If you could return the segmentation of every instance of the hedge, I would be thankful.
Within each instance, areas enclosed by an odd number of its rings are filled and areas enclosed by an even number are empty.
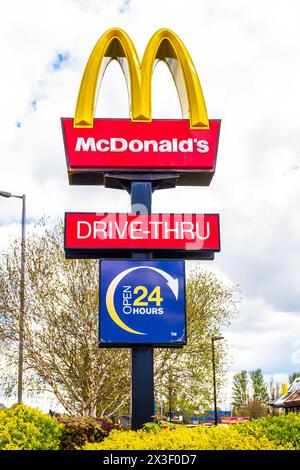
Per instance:
[[[8,409],[0,409],[0,450],[45,450],[68,449],[101,450],[289,450],[300,449],[300,414],[291,413],[286,416],[270,417],[254,421],[226,427],[221,426],[209,428],[198,427],[194,428],[179,427],[175,429],[162,429],[153,423],[138,431],[123,431],[115,429],[113,423],[108,420],[89,418],[75,418],[63,415],[59,420],[22,404]]]
[[[0,410],[0,450],[54,450],[59,449],[62,427],[57,420],[37,410],[22,404],[8,409],[4,409]]]
[[[145,430],[133,431],[119,431],[113,430],[107,438],[101,443],[95,444],[87,443],[81,448],[84,450],[276,450],[292,450],[293,446],[287,442],[282,446],[262,435],[239,433],[239,426],[231,426],[227,428],[220,426],[206,429],[199,426],[196,428],[185,428],[183,427],[172,430],[168,429],[163,429],[158,432],[145,432]]]
[[[289,414],[276,417],[270,417],[245,423],[236,427],[241,435],[245,435],[257,437],[265,436],[266,438],[275,443],[283,446],[287,444],[291,444],[295,450],[300,450],[300,413],[289,413]]]

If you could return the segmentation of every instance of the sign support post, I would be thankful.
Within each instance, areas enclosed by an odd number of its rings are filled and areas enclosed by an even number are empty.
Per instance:
[[[135,346],[131,348],[131,367],[132,371],[131,376],[131,430],[141,429],[142,425],[152,420],[154,413],[154,385],[153,346]],[[131,209],[133,213],[147,214],[151,214],[152,194],[152,181],[140,182],[132,181],[130,186],[131,202]],[[142,252],[136,252],[131,255],[132,259],[152,259],[152,253]]]

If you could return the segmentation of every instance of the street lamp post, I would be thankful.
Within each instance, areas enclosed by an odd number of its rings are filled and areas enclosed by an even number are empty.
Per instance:
[[[214,336],[211,338],[212,346],[212,357],[213,375],[213,379],[214,399],[214,423],[216,427],[218,422],[217,413],[217,399],[216,384],[215,365],[215,353],[214,342],[220,340],[224,339],[224,337],[220,336]]]
[[[20,291],[20,306],[19,329],[19,344],[18,367],[18,403],[22,403],[23,389],[23,366],[24,358],[23,354],[24,336],[24,323],[25,301],[25,234],[26,212],[26,195],[14,195],[8,192],[0,191],[0,196],[9,198],[12,197],[22,199],[22,224],[21,247],[21,268]]]
[[[169,379],[168,389],[169,395],[169,418],[171,424],[172,418],[172,387]]]

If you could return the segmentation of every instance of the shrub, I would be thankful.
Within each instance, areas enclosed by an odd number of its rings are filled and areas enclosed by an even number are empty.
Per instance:
[[[290,443],[295,450],[300,450],[300,413],[290,413],[286,415],[275,417],[269,417],[258,420],[245,423],[236,427],[241,435],[245,435],[257,437],[265,436],[269,440],[276,443],[278,445],[283,445]]]
[[[54,450],[59,448],[61,432],[61,426],[56,419],[49,416],[36,409],[33,409],[23,404],[7,409],[0,410],[0,450]]]
[[[103,442],[96,444],[87,443],[83,446],[83,450],[271,450],[275,449],[280,450],[292,450],[291,444],[278,445],[274,442],[270,442],[266,437],[262,436],[257,437],[253,435],[241,434],[236,427],[217,427],[206,429],[199,426],[198,427],[189,429],[183,427],[172,430],[164,429],[159,432],[145,432],[144,430],[134,431],[117,431],[113,430],[107,438]]]
[[[93,418],[75,417],[64,415],[58,418],[59,421],[62,425],[62,432],[60,445],[60,449],[65,450],[74,450],[79,447],[82,447],[86,442],[95,443],[101,442],[109,434],[112,429],[117,428],[111,421],[100,418]]]

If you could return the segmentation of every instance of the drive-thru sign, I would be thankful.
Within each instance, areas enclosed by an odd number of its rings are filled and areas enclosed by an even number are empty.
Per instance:
[[[86,254],[105,255],[106,250],[122,250],[127,256],[131,255],[127,250],[161,250],[164,254],[171,252],[178,257],[178,252],[183,252],[183,256],[188,252],[220,252],[219,218],[218,214],[139,214],[113,213],[65,213],[65,251],[70,256],[80,258]]]

